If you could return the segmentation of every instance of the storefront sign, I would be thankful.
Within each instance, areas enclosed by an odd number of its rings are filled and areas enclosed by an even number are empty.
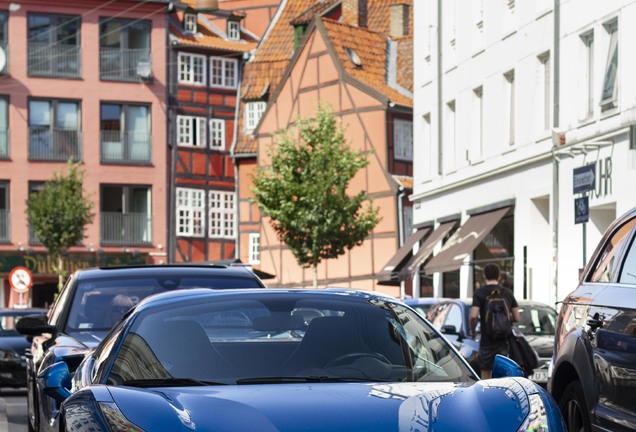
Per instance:
[[[69,253],[64,259],[64,269],[67,273],[71,273],[78,269],[90,267],[101,266],[142,265],[147,263],[147,254],[103,253]],[[30,271],[34,276],[41,275],[55,275],[53,269],[55,264],[49,254],[44,252],[25,253],[5,252],[0,252],[0,274],[8,274],[15,267],[24,267]]]

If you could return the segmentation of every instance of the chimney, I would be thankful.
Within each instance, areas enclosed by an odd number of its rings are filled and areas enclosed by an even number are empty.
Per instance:
[[[367,28],[367,16],[368,18],[367,0],[343,0],[342,5],[342,22],[349,25],[363,28]]]
[[[219,9],[219,4],[218,0],[196,0],[195,3],[195,9],[202,12],[210,12],[215,11]]]
[[[390,36],[395,37],[405,36],[409,34],[409,4],[391,4],[390,7]]]

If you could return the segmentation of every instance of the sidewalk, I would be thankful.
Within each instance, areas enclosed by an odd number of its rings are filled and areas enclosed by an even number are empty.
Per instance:
[[[0,398],[0,431],[8,431],[9,429],[8,418],[7,420],[6,404],[5,400],[1,395]]]

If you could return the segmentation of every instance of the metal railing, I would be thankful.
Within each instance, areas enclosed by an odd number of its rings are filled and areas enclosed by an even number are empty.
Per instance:
[[[118,164],[147,165],[151,164],[152,156],[151,136],[147,133],[139,133],[115,131],[101,131],[101,162],[107,164]]]
[[[9,159],[10,155],[9,150],[9,130],[0,130],[0,159]]]
[[[100,219],[101,233],[100,242],[104,245],[147,245],[152,243],[152,218],[146,213],[131,213],[109,212],[100,212]]]
[[[52,44],[41,42],[28,42],[28,74],[32,76],[59,77],[81,77],[81,49],[79,45],[59,44]]]
[[[29,161],[60,161],[64,162],[69,160],[78,161],[82,161],[82,135],[80,131],[72,130],[52,130],[48,128],[41,128],[31,127],[29,130]]]
[[[138,67],[141,63],[146,62],[150,63],[150,51],[147,49],[130,49],[110,48],[100,47],[100,78],[105,80],[126,81],[138,81],[143,78],[138,73]]]
[[[0,242],[10,242],[10,212],[7,210],[0,210]]]

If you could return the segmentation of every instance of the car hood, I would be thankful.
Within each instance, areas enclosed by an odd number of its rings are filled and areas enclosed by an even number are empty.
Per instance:
[[[445,383],[354,383],[284,384],[165,388],[159,389],[136,389],[128,387],[109,387],[113,398],[126,418],[144,430],[198,431],[233,432],[240,430],[257,430],[261,432],[305,431],[324,432],[337,430],[360,431],[465,430],[467,420],[471,430],[516,430],[528,414],[527,393],[533,391],[535,385],[512,378],[505,378],[478,382],[472,385]]]
[[[27,340],[25,336],[20,335],[18,336],[9,336],[0,338],[0,350],[12,351],[20,354],[24,354],[25,350],[31,347],[31,343]]]
[[[554,343],[554,335],[525,335],[525,337],[531,346],[533,347],[540,357],[545,358],[551,358],[553,353]]]

